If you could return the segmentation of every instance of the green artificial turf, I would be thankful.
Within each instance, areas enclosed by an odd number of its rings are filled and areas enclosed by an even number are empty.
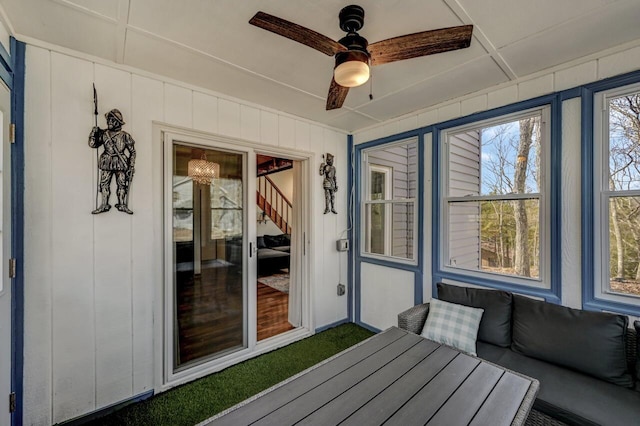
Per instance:
[[[186,425],[194,425],[331,356],[371,336],[371,332],[353,324],[344,324],[287,346],[233,366],[219,372],[155,396],[145,401],[130,405],[90,424],[96,425],[169,425],[173,426]]]

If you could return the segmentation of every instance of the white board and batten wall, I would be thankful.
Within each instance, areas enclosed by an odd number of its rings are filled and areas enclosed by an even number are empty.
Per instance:
[[[329,151],[336,156],[337,177],[347,180],[346,135],[333,129],[156,76],[70,52],[28,45],[26,51],[25,134],[25,264],[24,424],[47,425],[75,418],[155,389],[154,364],[163,362],[154,342],[154,326],[164,315],[157,311],[155,299],[163,285],[162,228],[155,206],[162,206],[161,194],[155,193],[153,179],[162,173],[162,164],[156,164],[152,153],[162,141],[152,139],[152,121],[248,141],[273,150],[283,149],[310,154],[312,170],[320,169],[321,155]],[[311,253],[310,274],[315,328],[347,318],[347,296],[337,297],[336,284],[347,281],[346,254],[335,251],[335,241],[347,227],[347,193],[339,192],[336,199],[339,215],[322,215],[323,203],[322,176],[313,181],[310,246]],[[86,143],[94,121],[92,87],[94,81],[98,92],[101,127],[105,127],[104,113],[113,108],[120,109],[126,122],[124,129],[136,139],[136,171],[130,195],[131,216],[113,210],[106,214],[92,216],[96,194],[96,153]]]
[[[529,77],[502,84],[493,88],[448,101],[439,105],[394,119],[355,133],[353,137],[355,145],[411,130],[526,100],[640,69],[640,45],[631,47],[610,49],[533,75]],[[581,151],[581,106],[579,98],[565,100],[562,104],[562,176],[561,259],[562,305],[581,309],[582,303],[581,272],[581,203],[580,156],[576,154]],[[377,266],[376,273],[372,274],[371,267],[363,262],[360,279],[362,291],[361,319],[366,323],[382,330],[395,324],[402,303],[410,308],[408,291],[413,296],[413,287],[400,283],[400,279],[413,281],[413,275],[409,278],[404,271],[386,266]],[[423,301],[430,300],[432,291],[431,272],[431,158],[425,158],[424,228],[425,232],[423,237],[425,266],[423,280]],[[425,134],[425,155],[430,155],[431,134]],[[394,291],[401,293],[390,298],[391,303],[384,303]],[[377,312],[379,320],[374,319],[374,308]]]

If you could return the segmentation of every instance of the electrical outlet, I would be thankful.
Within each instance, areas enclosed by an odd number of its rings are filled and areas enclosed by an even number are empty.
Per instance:
[[[349,250],[349,240],[347,239],[341,239],[336,241],[336,247],[337,251],[343,252]]]
[[[338,284],[337,289],[337,295],[340,296],[344,295],[346,292],[345,285],[341,284]]]

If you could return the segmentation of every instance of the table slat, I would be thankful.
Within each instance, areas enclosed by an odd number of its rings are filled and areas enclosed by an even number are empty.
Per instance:
[[[489,396],[484,404],[472,420],[471,425],[480,426],[490,424],[503,424],[507,425],[511,423],[515,417],[526,394],[531,384],[531,381],[507,371],[500,379],[498,383]]]
[[[380,425],[406,403],[408,396],[414,395],[421,389],[458,355],[458,352],[445,346],[441,346],[433,352],[408,373],[389,386],[346,419],[340,426],[360,426],[365,424],[369,426]]]
[[[480,364],[480,360],[460,354],[457,354],[456,358],[450,363],[432,380],[424,386],[421,390],[408,400],[406,404],[384,423],[386,425],[410,425],[425,424],[428,419],[430,419],[458,388],[475,368]]]
[[[481,363],[456,391],[427,424],[433,426],[467,425],[473,418],[475,414],[484,403],[496,384],[505,371],[487,363]],[[500,426],[492,421],[491,426]]]
[[[411,334],[407,334],[391,344],[336,376],[295,399],[288,404],[283,406],[272,412],[255,423],[257,425],[290,425],[299,421],[323,405],[327,403],[381,368],[421,341],[421,337]]]
[[[412,369],[440,346],[436,343],[425,339],[389,363],[348,390],[317,410],[301,421],[298,425],[314,425],[318,424],[331,425],[336,425],[348,417],[357,409],[366,403]]]
[[[207,426],[211,425],[222,426],[226,425],[233,426],[252,423],[278,408],[286,404],[296,397],[307,392],[341,373],[393,343],[402,337],[408,335],[405,331],[395,328],[391,328],[377,335],[358,346],[346,351],[328,363],[321,365],[292,381],[274,389],[266,394],[220,417],[213,419]]]

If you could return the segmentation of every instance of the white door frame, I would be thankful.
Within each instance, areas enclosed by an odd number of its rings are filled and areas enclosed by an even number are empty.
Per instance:
[[[154,146],[153,156],[154,170],[154,193],[158,195],[154,203],[154,225],[164,242],[162,251],[153,254],[160,257],[158,276],[161,285],[156,285],[154,344],[155,362],[154,371],[156,392],[160,392],[209,374],[313,334],[315,330],[311,287],[310,283],[311,273],[310,268],[312,232],[310,183],[314,154],[310,153],[272,148],[238,139],[219,136],[158,123],[153,123],[154,140],[161,142]],[[172,148],[174,140],[186,144],[241,153],[245,155],[244,179],[246,183],[243,245],[246,255],[249,251],[249,243],[255,248],[256,234],[256,179],[251,177],[256,175],[256,152],[302,161],[304,190],[300,196],[300,206],[306,219],[301,228],[305,241],[300,251],[304,253],[303,266],[302,326],[298,328],[266,340],[257,343],[257,287],[246,283],[255,283],[257,276],[257,263],[255,253],[251,258],[244,257],[243,265],[245,285],[247,347],[178,372],[173,372],[173,354],[172,317],[168,316],[173,310],[172,288],[173,284],[172,240],[166,237],[172,235],[172,207],[170,197],[166,203],[167,189],[172,187]]]

